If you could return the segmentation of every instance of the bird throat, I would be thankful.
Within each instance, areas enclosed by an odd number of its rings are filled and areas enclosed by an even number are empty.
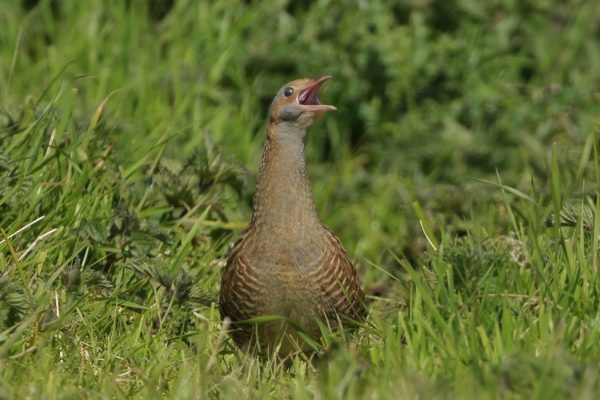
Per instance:
[[[254,210],[252,224],[263,234],[275,238],[287,236],[293,239],[300,239],[321,224],[316,213],[309,180],[306,173],[303,136],[306,132],[299,132],[287,131],[285,125],[271,125],[266,137],[254,201]]]

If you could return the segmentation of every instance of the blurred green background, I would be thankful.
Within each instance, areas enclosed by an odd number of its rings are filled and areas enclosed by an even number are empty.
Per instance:
[[[334,76],[320,96],[340,109],[317,126],[308,139],[308,164],[321,217],[338,230],[354,255],[383,263],[386,249],[418,256],[423,244],[414,242],[421,229],[415,225],[411,204],[416,200],[433,213],[444,212],[445,218],[438,223],[459,225],[473,203],[484,208],[494,201],[488,186],[473,178],[496,179],[496,170],[506,184],[525,190],[534,182],[542,191],[547,182],[546,166],[552,142],[559,142],[561,157],[569,158],[597,126],[600,76],[600,23],[595,1],[403,1],[211,2],[155,0],[103,2],[3,1],[0,36],[3,108],[17,114],[26,94],[37,101],[56,76],[65,94],[59,101],[75,102],[70,130],[82,129],[102,101],[115,90],[102,114],[102,130],[95,136],[113,146],[112,155],[125,163],[148,151],[163,134],[172,135],[164,155],[181,161],[202,147],[208,137],[225,159],[248,170],[241,203],[235,200],[226,214],[234,220],[248,220],[252,189],[263,138],[267,108],[277,88],[298,77],[330,74]],[[49,102],[56,91],[54,87],[41,102]]]
[[[0,249],[4,283],[19,281],[32,304],[27,312],[9,307],[2,326],[7,329],[53,300],[35,291],[35,279],[49,279],[47,288],[69,287],[69,271],[79,270],[102,289],[119,288],[117,298],[149,299],[153,293],[120,268],[124,266],[157,279],[168,291],[169,281],[147,257],[164,262],[168,271],[189,270],[196,288],[209,296],[218,290],[219,266],[230,244],[250,217],[252,195],[261,152],[268,107],[277,89],[298,77],[333,75],[320,92],[321,102],[337,106],[307,135],[307,162],[319,215],[341,238],[360,271],[369,294],[392,293],[393,300],[405,305],[403,286],[393,285],[384,270],[396,276],[443,261],[480,280],[497,256],[505,263],[517,237],[534,264],[549,261],[537,244],[545,223],[566,199],[596,198],[598,165],[594,158],[600,121],[600,4],[596,1],[507,0],[299,1],[116,1],[0,0],[0,225],[6,237],[44,214],[44,220]],[[38,245],[18,276],[13,262],[39,235],[52,229],[54,236]],[[15,337],[0,350],[10,353],[27,349],[27,337]],[[458,249],[438,257],[439,245]],[[506,241],[490,250],[479,245]],[[472,239],[464,253],[458,243]]]

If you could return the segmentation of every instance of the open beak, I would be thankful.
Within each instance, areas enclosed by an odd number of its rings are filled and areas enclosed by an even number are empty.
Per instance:
[[[333,111],[338,109],[331,105],[327,105],[321,104],[317,96],[317,92],[322,83],[332,77],[327,75],[316,78],[313,78],[308,81],[303,88],[299,91],[296,99],[298,103],[301,107],[310,111]]]

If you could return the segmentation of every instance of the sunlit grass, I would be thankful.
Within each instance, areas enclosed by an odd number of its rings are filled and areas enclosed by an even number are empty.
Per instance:
[[[558,6],[541,2],[431,3],[357,2],[344,8],[335,2],[157,2],[97,2],[0,1],[0,378],[0,398],[449,398],[595,398],[599,395],[600,333],[598,262],[600,162],[598,158],[600,53],[597,37],[600,11],[595,3],[573,0]],[[268,106],[275,90],[288,80],[327,73],[335,77],[323,87],[322,100],[339,107],[307,136],[307,162],[320,217],[339,234],[362,275],[371,310],[368,326],[351,335],[333,334],[324,337],[318,362],[306,363],[300,356],[286,367],[274,359],[264,363],[237,350],[224,332],[215,303],[221,271],[229,245],[248,220]]]

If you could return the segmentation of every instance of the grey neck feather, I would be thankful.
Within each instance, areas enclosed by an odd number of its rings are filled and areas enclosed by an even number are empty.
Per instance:
[[[301,234],[304,229],[313,229],[315,225],[320,223],[316,214],[309,180],[306,172],[303,137],[306,132],[293,132],[294,127],[286,124],[280,124],[275,127],[276,131],[268,133],[265,142],[262,160],[254,200],[253,224],[258,227],[263,227],[273,234],[291,234],[297,231]]]

